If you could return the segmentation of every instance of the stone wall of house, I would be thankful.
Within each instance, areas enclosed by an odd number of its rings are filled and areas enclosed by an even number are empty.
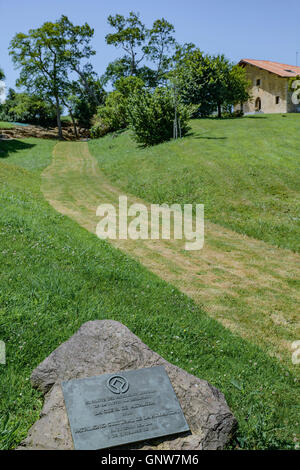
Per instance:
[[[257,99],[260,98],[261,102],[261,112],[266,113],[284,113],[289,112],[287,103],[288,99],[288,79],[286,78],[280,77],[275,74],[248,64],[245,66],[246,70],[247,78],[251,81],[252,85],[251,91],[252,99],[243,105],[243,109],[245,113],[251,113],[257,111]],[[260,84],[257,86],[257,80],[260,80]],[[278,103],[276,100],[277,97]]]

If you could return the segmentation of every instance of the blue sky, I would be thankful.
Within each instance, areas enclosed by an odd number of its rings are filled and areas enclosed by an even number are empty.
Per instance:
[[[101,74],[105,71],[106,65],[122,53],[105,44],[104,36],[111,30],[107,24],[107,15],[117,13],[126,14],[131,10],[139,12],[148,27],[155,19],[163,17],[175,25],[177,42],[193,42],[204,51],[212,54],[223,53],[232,60],[236,61],[245,58],[272,60],[291,64],[296,64],[296,51],[299,51],[298,65],[300,65],[300,30],[299,26],[300,8],[299,0],[237,0],[187,0],[181,1],[173,0],[150,0],[146,1],[128,0],[22,0],[0,0],[0,66],[5,70],[7,87],[14,87],[18,72],[13,67],[7,49],[10,41],[16,32],[26,32],[31,28],[39,27],[45,21],[58,19],[62,14],[66,15],[76,24],[88,22],[95,30],[94,46],[98,54],[92,59],[96,71]]]

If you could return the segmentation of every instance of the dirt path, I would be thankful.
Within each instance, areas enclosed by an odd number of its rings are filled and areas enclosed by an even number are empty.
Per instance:
[[[300,293],[295,281],[300,278],[300,256],[287,250],[279,249],[263,242],[236,233],[224,227],[205,221],[205,245],[202,251],[184,251],[182,241],[146,240],[116,240],[111,243],[137,259],[155,273],[191,297],[209,314],[233,331],[257,344],[270,354],[284,361],[292,369],[296,368],[291,364],[291,342],[300,339],[299,322]],[[118,206],[119,189],[110,184],[101,172],[96,161],[89,152],[87,143],[62,142],[55,146],[52,164],[42,174],[42,190],[46,198],[57,211],[68,216],[93,233],[100,219],[96,215],[96,209],[100,203],[112,203]],[[143,202],[134,197],[127,195],[129,204],[136,202]]]

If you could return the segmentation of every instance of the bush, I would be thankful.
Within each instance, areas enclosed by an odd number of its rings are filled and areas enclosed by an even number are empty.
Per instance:
[[[93,126],[91,129],[91,134],[94,138],[102,136],[109,132],[120,130],[126,128],[128,125],[128,115],[127,111],[128,105],[128,100],[130,96],[143,90],[144,82],[137,77],[129,76],[117,80],[115,84],[116,89],[108,95],[104,106],[98,107],[97,114],[94,118]]]
[[[157,88],[153,93],[144,90],[142,93],[135,94],[129,98],[128,105],[128,117],[130,126],[134,134],[134,138],[137,142],[147,146],[154,145],[172,139],[174,131],[175,109],[173,92],[166,88]],[[180,101],[177,103],[178,131],[178,136],[184,136],[189,130],[188,122],[193,112],[192,107],[184,105]]]
[[[94,138],[102,137],[103,136],[110,132],[126,128],[128,124],[127,117],[127,107],[126,98],[118,91],[113,91],[108,95],[105,106],[99,107],[97,113],[93,119],[93,125],[90,131],[91,137]]]
[[[115,131],[127,127],[128,123],[127,118],[127,107],[126,98],[118,91],[113,91],[108,95],[105,106],[98,108],[98,116],[104,125],[108,126],[111,131]]]
[[[93,125],[90,130],[90,134],[91,138],[97,138],[105,136],[106,134],[110,132],[110,129],[108,125],[104,123],[102,119],[97,116],[96,115],[93,121]]]

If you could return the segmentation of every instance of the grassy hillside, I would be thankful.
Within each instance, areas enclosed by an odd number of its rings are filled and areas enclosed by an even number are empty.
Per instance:
[[[50,140],[31,138],[27,138],[25,139],[0,141],[0,161],[6,162],[10,164],[14,164],[31,171],[39,173],[51,163],[53,149],[56,143],[54,140]]]
[[[190,297],[210,315],[239,335],[255,344],[269,354],[283,360],[292,373],[296,368],[291,361],[291,345],[300,332],[298,309],[300,298],[299,282],[300,276],[300,255],[251,238],[205,220],[205,243],[202,250],[192,252],[184,250],[182,241],[154,240],[110,240],[112,244],[134,258],[160,277],[175,286]],[[104,177],[98,166],[96,159],[90,155],[87,142],[60,142],[55,148],[51,165],[42,174],[42,191],[46,200],[60,213],[69,217],[94,234],[100,218],[96,216],[96,208],[100,202],[108,202],[118,207],[120,190]],[[129,205],[138,202],[147,202],[129,195]]]
[[[300,115],[262,115],[233,120],[204,119],[192,121],[192,130],[190,136],[179,141],[166,143],[152,148],[141,149],[132,140],[128,132],[89,142],[90,151],[98,160],[100,166],[106,175],[121,188],[152,203],[205,203],[206,218],[236,231],[281,247],[300,251],[300,156],[299,141]]]
[[[0,121],[0,129],[8,129],[14,127],[14,125],[10,124],[12,123]]]
[[[56,213],[45,201],[40,191],[40,169],[49,161],[49,151],[43,147],[44,143],[32,140],[36,153],[38,170],[34,169],[34,159],[26,147],[18,155],[24,169],[10,163],[18,156],[12,153],[0,162],[0,256],[1,260],[0,299],[0,338],[7,343],[7,365],[0,365],[0,448],[12,448],[25,436],[29,427],[38,417],[42,402],[40,394],[31,388],[29,377],[33,368],[79,328],[82,323],[89,320],[109,318],[121,321],[151,347],[171,362],[202,378],[206,379],[222,390],[239,422],[237,444],[244,448],[285,448],[294,446],[293,439],[298,431],[299,411],[299,390],[295,377],[274,359],[270,358],[256,347],[234,335],[208,316],[187,297],[105,242],[101,241],[67,218]]]

